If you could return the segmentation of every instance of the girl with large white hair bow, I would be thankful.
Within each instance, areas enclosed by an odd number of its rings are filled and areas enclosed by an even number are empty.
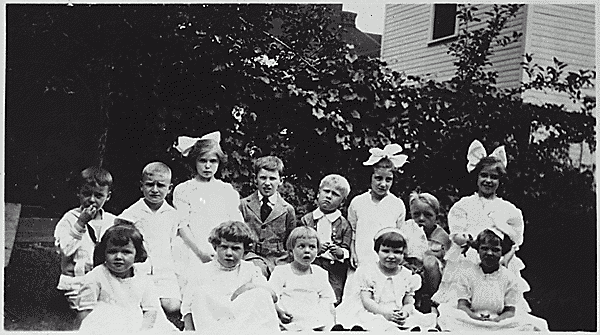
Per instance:
[[[510,202],[498,197],[497,191],[500,184],[506,177],[506,170],[508,162],[504,146],[499,146],[489,156],[481,142],[474,140],[470,145],[467,155],[467,170],[476,177],[477,192],[473,194],[462,198],[452,206],[448,214],[448,223],[452,244],[445,257],[447,264],[438,290],[432,298],[433,302],[440,303],[455,301],[456,284],[461,272],[471,264],[479,264],[480,261],[477,252],[469,247],[475,237],[483,230],[489,229],[495,232],[508,243],[513,244],[509,252],[502,257],[501,263],[518,277],[520,297],[517,308],[529,313],[530,309],[522,294],[530,289],[529,285],[522,277],[520,273],[525,266],[523,262],[515,254],[523,243],[524,223],[521,211]]]

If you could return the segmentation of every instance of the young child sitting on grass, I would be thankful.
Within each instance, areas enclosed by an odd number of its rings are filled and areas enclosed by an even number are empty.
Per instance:
[[[291,232],[286,244],[293,256],[293,263],[277,266],[269,279],[270,286],[277,296],[278,300],[276,306],[278,316],[283,324],[282,328],[295,331],[329,330],[334,322],[334,303],[336,299],[332,288],[329,283],[327,272],[320,267],[311,265],[314,260],[321,245],[316,231],[310,227],[302,226],[296,228]]]
[[[103,210],[104,204],[110,199],[113,180],[112,175],[104,169],[99,167],[89,167],[82,171],[78,177],[77,197],[79,198],[79,207],[68,211],[57,224],[54,231],[55,245],[59,248],[61,259],[61,273],[58,284],[57,289],[63,291],[71,309],[76,311],[81,307],[78,294],[82,284],[83,276],[93,268],[93,254],[95,246],[108,228],[113,225],[115,219],[114,215]],[[75,322],[75,328],[79,327],[81,319],[77,318]]]
[[[315,229],[321,242],[321,246],[317,254],[314,264],[319,266],[328,272],[329,282],[333,288],[336,296],[336,306],[341,302],[348,269],[350,253],[349,251],[352,240],[352,230],[348,222],[342,215],[339,208],[344,202],[350,191],[350,186],[347,180],[342,176],[335,174],[331,174],[323,178],[320,183],[317,201],[318,208],[302,217],[301,222],[304,225]]]
[[[178,223],[176,210],[166,202],[165,198],[172,188],[171,179],[171,169],[165,164],[161,162],[152,162],[145,166],[142,172],[141,183],[140,187],[144,197],[120,213],[119,218],[132,222],[140,231],[144,238],[148,254],[149,274],[157,289],[162,307],[166,313],[173,314],[179,313],[181,302],[181,295],[175,271],[174,260],[172,252],[173,242],[176,238]]]
[[[518,277],[506,267],[500,265],[501,257],[511,250],[512,243],[505,243],[508,237],[498,230],[486,229],[479,234],[471,245],[478,253],[480,260],[480,264],[466,263],[462,269],[453,293],[457,300],[450,301],[439,306],[440,315],[438,321],[439,325],[443,330],[454,331],[548,331],[546,320],[533,316],[522,310],[516,308],[520,295]]]
[[[245,251],[249,249],[254,240],[253,234],[245,223],[236,221],[229,221],[221,224],[212,230],[209,240],[216,252],[216,257],[208,263],[194,262],[187,271],[183,290],[183,298],[181,310],[184,320],[185,330],[204,330],[208,333],[216,333],[221,334],[242,332],[247,333],[259,333],[279,331],[279,323],[274,304],[276,297],[272,290],[267,287],[267,282],[260,269],[251,262],[241,260]]]

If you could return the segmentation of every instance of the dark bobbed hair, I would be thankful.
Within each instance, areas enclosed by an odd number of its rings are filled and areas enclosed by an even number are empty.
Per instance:
[[[403,248],[404,254],[407,255],[407,244],[406,240],[400,233],[396,232],[386,232],[380,236],[375,240],[374,247],[375,252],[379,252],[381,245],[393,248]]]
[[[254,234],[250,228],[246,223],[238,221],[227,221],[220,224],[211,231],[208,241],[215,249],[224,239],[230,242],[243,243],[244,252],[248,252],[252,246],[256,241]]]
[[[203,155],[211,152],[215,152],[220,162],[219,167],[220,170],[221,166],[227,162],[227,155],[223,151],[220,145],[217,141],[210,139],[200,139],[195,143],[188,156],[190,159],[194,167],[195,165],[195,161]]]
[[[146,261],[147,257],[147,252],[143,244],[143,236],[137,228],[131,224],[125,223],[116,223],[115,225],[106,230],[100,241],[95,247],[93,256],[94,262],[94,267],[104,263],[106,259],[106,251],[109,241],[112,245],[121,246],[125,246],[131,241],[135,247],[136,253],[134,262],[139,263]]]
[[[477,235],[476,239],[471,243],[471,247],[478,250],[481,245],[485,243],[496,244],[501,246],[502,250],[502,256],[509,252],[514,244],[512,240],[506,233],[502,239],[491,230],[485,229]]]
[[[395,166],[392,161],[388,158],[384,157],[385,158],[381,158],[378,162],[373,165],[372,165],[374,169],[376,168],[380,168],[391,169],[395,171]]]
[[[109,192],[112,188],[113,182],[113,178],[111,174],[105,169],[97,166],[90,166],[82,171],[74,181],[76,183],[72,184],[78,193],[83,185],[100,186],[108,186]]]
[[[289,252],[294,249],[297,240],[301,238],[307,238],[305,239],[315,238],[317,241],[317,249],[320,250],[321,246],[321,242],[317,234],[316,230],[311,227],[307,226],[298,226],[292,230],[286,241],[286,247]]]

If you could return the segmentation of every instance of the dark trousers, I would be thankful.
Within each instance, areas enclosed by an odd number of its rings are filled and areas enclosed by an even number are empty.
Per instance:
[[[348,260],[343,261],[345,262],[333,261],[325,258],[319,257],[312,263],[319,266],[328,272],[329,276],[329,282],[333,289],[336,296],[336,307],[342,300],[342,296],[347,276],[348,266]]]

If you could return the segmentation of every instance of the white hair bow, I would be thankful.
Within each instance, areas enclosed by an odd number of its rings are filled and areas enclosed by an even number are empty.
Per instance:
[[[205,135],[199,138],[194,138],[186,136],[178,136],[178,143],[175,147],[185,158],[189,154],[196,142],[200,140],[205,140],[207,139],[217,141],[215,142],[220,143],[221,135],[219,131],[216,131]]]
[[[375,241],[384,234],[391,232],[394,232],[399,234],[404,238],[405,238],[404,234],[399,228],[395,227],[387,227],[380,229],[374,236],[373,240]]]
[[[402,166],[406,163],[408,156],[403,154],[398,154],[403,150],[401,146],[395,143],[386,145],[383,150],[378,148],[372,148],[368,151],[372,154],[367,161],[362,164],[368,166],[374,165],[382,159],[387,158],[393,163],[396,168],[398,168]]]
[[[482,158],[487,157],[486,151],[482,143],[478,140],[474,140],[469,147],[467,155],[467,161],[468,159],[467,168],[468,172],[471,172],[476,166]],[[506,168],[508,163],[506,154],[504,146],[499,146],[488,156],[494,157],[500,160],[500,161]]]

